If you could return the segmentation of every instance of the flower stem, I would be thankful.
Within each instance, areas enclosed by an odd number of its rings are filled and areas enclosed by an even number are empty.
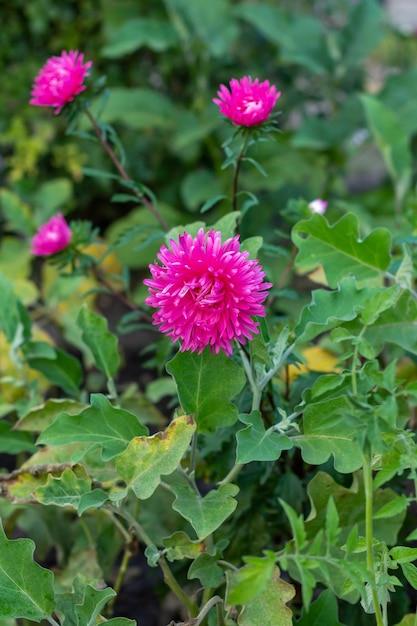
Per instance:
[[[123,166],[117,157],[101,131],[99,125],[89,109],[86,109],[85,111],[93,127],[94,131],[99,139],[103,147],[109,156],[122,178],[127,182],[133,184],[134,181],[130,178]],[[148,198],[133,186],[132,189],[135,194],[140,200],[150,211],[166,232],[170,229],[164,219]]]
[[[249,136],[247,132],[244,137],[244,141],[243,141],[241,149],[236,162],[235,172],[233,180],[233,190],[232,201],[233,211],[237,211],[238,180],[242,161],[247,147]]]
[[[375,567],[373,549],[373,525],[372,521],[373,515],[373,487],[371,461],[371,452],[369,443],[368,442],[363,457],[363,472],[365,496],[365,532],[367,563],[367,567],[370,578],[371,592],[375,611],[376,623],[377,626],[384,626],[377,590],[375,574]]]

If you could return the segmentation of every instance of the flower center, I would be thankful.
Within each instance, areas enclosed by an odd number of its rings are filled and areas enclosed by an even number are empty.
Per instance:
[[[243,104],[243,112],[246,114],[250,114],[258,111],[262,109],[262,101],[260,100],[254,100],[247,98],[249,99],[244,99]]]

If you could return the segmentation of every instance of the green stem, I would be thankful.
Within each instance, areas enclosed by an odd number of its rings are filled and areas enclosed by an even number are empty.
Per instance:
[[[45,615],[45,619],[53,626],[60,626],[59,622],[58,622],[51,616],[49,616]]]
[[[109,156],[120,175],[122,179],[131,184],[134,182],[129,176],[121,163],[115,154],[113,150],[103,135],[98,124],[94,117],[87,108],[85,111],[101,144]],[[137,195],[140,200],[150,211],[166,232],[170,229],[164,219],[146,196],[133,186],[132,191]]]
[[[161,555],[158,561],[158,563],[163,573],[165,582],[177,597],[187,608],[191,616],[194,617],[198,614],[198,607],[185,593],[178,583],[171,571],[163,555]],[[136,519],[127,511],[118,509],[113,512],[123,517],[131,526],[134,529],[137,536],[146,546],[154,545],[154,543],[146,532]]]
[[[219,596],[213,596],[204,606],[202,610],[199,613],[196,620],[193,622],[193,626],[201,626],[201,625],[211,609],[216,605],[223,604],[223,599]]]
[[[365,496],[365,532],[367,563],[367,567],[370,578],[371,591],[375,612],[376,622],[377,626],[385,626],[381,613],[381,609],[378,597],[375,573],[375,568],[373,548],[373,486],[371,462],[371,453],[369,444],[367,444],[363,457],[363,472]]]
[[[246,133],[242,145],[239,155],[236,162],[235,172],[233,180],[233,186],[232,201],[233,211],[237,211],[238,180],[242,161],[244,155],[246,150],[249,138],[249,133]]]
[[[106,615],[110,617],[113,613],[113,608],[123,583],[126,573],[132,554],[129,544],[125,548],[122,559],[119,569],[118,574],[113,587],[116,595],[111,598],[108,603],[106,609]]]
[[[230,471],[225,478],[218,483],[218,487],[232,482],[238,475],[243,468],[245,466],[242,464],[236,464]]]

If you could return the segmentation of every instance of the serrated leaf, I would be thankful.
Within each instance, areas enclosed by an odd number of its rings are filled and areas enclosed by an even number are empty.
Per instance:
[[[343,395],[323,401],[308,405],[303,415],[304,434],[292,436],[293,443],[301,448],[303,459],[308,463],[319,465],[325,462],[333,455],[335,468],[342,473],[348,473],[359,469],[362,464],[362,456],[361,449],[356,439],[360,425],[355,419],[348,420],[347,416],[352,414],[353,410],[350,401]]]
[[[102,454],[103,460],[108,460],[121,453],[133,438],[148,433],[147,428],[143,426],[133,414],[125,410],[113,407],[103,394],[91,394],[91,405],[76,415],[65,413],[61,413],[51,425],[45,429],[38,439],[38,443],[49,445],[62,445],[74,442],[95,443],[101,445],[103,449]]]
[[[47,616],[50,616],[55,606],[53,583],[53,573],[37,564],[33,559],[33,553],[35,549],[35,543],[29,539],[8,540],[1,525],[0,526],[0,619],[19,618],[24,618],[39,622]]]
[[[389,552],[389,553],[393,560],[400,564],[405,563],[409,563],[413,562],[417,560],[417,549],[404,546],[394,546]]]
[[[84,342],[90,349],[93,355],[94,361],[97,367],[106,374],[107,378],[112,378],[118,369],[120,364],[120,359],[118,351],[118,342],[117,337],[107,330],[107,321],[101,316],[89,310],[85,304],[80,310],[79,314],[76,321],[77,325],[82,331],[82,338]]]
[[[117,457],[115,463],[117,472],[139,499],[148,499],[159,485],[162,475],[168,475],[175,471],[188,447],[196,428],[193,418],[189,415],[184,415],[173,420],[165,431],[157,433],[150,437],[134,437],[125,451]]]
[[[279,458],[283,450],[291,449],[293,444],[289,438],[271,429],[266,430],[259,411],[253,411],[248,415],[240,415],[238,419],[248,426],[238,431],[236,435],[237,444],[236,463],[243,464],[255,461],[273,461]]]
[[[372,325],[368,326],[365,331],[364,336],[366,340],[374,350],[375,354],[379,354],[386,343],[391,343],[399,346],[407,351],[417,354],[417,325],[415,320],[417,319],[417,302],[409,291],[404,291],[394,305],[380,313]],[[351,322],[346,323],[346,329],[353,334],[360,334],[363,328],[358,319]]]
[[[202,498],[188,485],[172,485],[172,489],[176,496],[175,500],[172,507],[186,519],[188,520],[193,527],[199,539],[203,539],[216,530],[233,512],[236,508],[237,502],[233,497],[238,493],[239,489],[236,485],[227,484],[221,486],[216,490],[211,490],[207,495]]]
[[[205,433],[213,432],[217,428],[227,426],[236,422],[238,415],[238,410],[231,400],[242,388],[245,383],[245,377],[242,369],[221,351],[218,355],[213,354],[206,348],[201,355],[189,352],[179,352],[166,366],[167,372],[174,377],[181,406],[186,413],[193,414],[197,424],[198,431]]]
[[[36,497],[40,503],[45,505],[70,506],[77,509],[82,495],[89,493],[91,490],[91,479],[87,474],[84,468],[79,466],[74,468],[66,468],[60,476],[54,476],[49,474],[46,484],[36,489],[35,493]]]
[[[359,281],[366,281],[380,279],[390,264],[391,237],[389,231],[383,228],[374,229],[366,238],[361,239],[359,235],[359,225],[357,217],[349,212],[333,225],[329,224],[325,217],[315,213],[309,220],[302,221],[295,226],[292,232],[293,242],[299,249],[296,259],[296,265],[303,273],[312,271],[322,264],[328,283],[331,287],[336,287],[338,282],[350,275],[354,276]]]
[[[358,288],[353,278],[349,277],[340,282],[336,291],[332,291],[320,289],[312,291],[312,300],[311,304],[303,308],[300,318],[294,330],[298,337],[297,342],[302,343],[309,341],[324,332],[339,326],[341,322],[349,321],[355,318],[368,302],[372,302],[379,293],[385,293],[386,288],[380,288],[368,287]]]

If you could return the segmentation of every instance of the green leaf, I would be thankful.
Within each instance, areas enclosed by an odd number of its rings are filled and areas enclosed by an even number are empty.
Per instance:
[[[0,526],[0,619],[23,618],[39,622],[47,616],[51,615],[55,605],[53,585],[53,573],[43,568],[32,560],[35,547],[34,541],[28,539],[8,540],[1,525]]]
[[[48,399],[45,403],[38,407],[33,408],[16,423],[14,427],[15,430],[22,430],[30,432],[41,432],[55,420],[58,414],[63,413],[71,415],[78,414],[86,406],[78,402],[70,399]]]
[[[236,233],[236,229],[238,221],[241,217],[239,211],[232,211],[215,222],[212,227],[215,231],[220,231],[222,236],[222,240],[234,237]]]
[[[207,495],[202,498],[188,485],[172,485],[172,489],[176,497],[172,507],[186,519],[188,520],[193,527],[199,539],[203,539],[219,528],[219,527],[233,512],[236,508],[237,502],[233,497],[238,493],[239,489],[236,485],[227,484],[221,486],[216,490],[211,490]]]
[[[77,510],[80,502],[81,496],[91,491],[91,479],[81,465],[74,468],[66,468],[60,476],[48,475],[48,479],[46,485],[37,488],[35,494],[39,502],[44,505],[71,506]]]
[[[383,506],[378,512],[373,515],[374,519],[382,519],[392,517],[404,512],[408,507],[409,501],[405,494],[401,494],[400,496]]]
[[[27,357],[27,361],[30,367],[40,372],[52,383],[62,388],[67,393],[71,395],[79,395],[80,387],[82,381],[83,375],[80,363],[76,358],[69,354],[56,348],[52,348],[53,352],[53,358],[49,358]]]
[[[165,129],[175,127],[175,122],[177,114],[176,108],[169,98],[155,90],[144,88],[113,87],[111,91],[105,108],[101,115],[101,121],[111,124],[118,122],[137,130],[153,128],[153,127]],[[92,107],[93,114],[97,114],[101,108],[101,102],[99,99]]]
[[[413,589],[417,589],[417,570],[416,566],[411,563],[407,562],[400,562],[400,565],[404,575],[407,580],[413,588]]]
[[[275,567],[270,578],[266,585],[265,590],[252,600],[245,602],[241,613],[238,618],[238,622],[239,626],[278,626],[292,626],[292,611],[285,605],[295,596],[295,591],[294,587],[281,579],[279,567]],[[235,573],[228,575],[229,585],[233,585]]]
[[[194,44],[211,56],[221,58],[225,56],[238,35],[237,27],[230,15],[229,3],[225,0],[211,0],[210,5],[204,0],[194,0],[190,2],[186,0],[171,0],[170,5],[174,12],[174,21],[181,30],[188,41],[198,40]]]
[[[217,556],[208,554],[209,553],[204,552],[195,559],[188,570],[187,578],[191,580],[198,578],[203,587],[210,587],[214,589],[222,582],[223,576],[223,570],[217,563]]]
[[[166,366],[167,372],[174,377],[177,387],[179,399],[184,412],[194,415],[199,432],[208,433],[212,432],[217,428],[227,426],[236,422],[238,415],[238,410],[231,400],[242,388],[245,383],[245,377],[242,369],[222,352],[216,355],[207,348],[201,354],[186,352],[179,352]]]
[[[55,179],[43,183],[36,193],[34,199],[36,207],[36,211],[38,216],[38,223],[41,224],[47,221],[51,217],[64,205],[68,203],[72,196],[73,190],[73,185],[71,180],[67,178],[53,178]]]
[[[1,295],[0,302],[0,328],[4,333],[8,342],[11,344],[15,338],[20,322],[20,316],[17,297],[14,292],[13,285],[1,272],[0,275],[0,291]]]
[[[209,169],[197,169],[199,170],[189,172],[184,178],[181,185],[181,194],[186,207],[191,211],[197,211],[206,201],[214,196],[221,197],[222,193],[222,187],[216,176]]]
[[[313,291],[311,304],[303,308],[300,318],[294,330],[299,343],[304,343],[313,339],[320,334],[333,328],[339,327],[341,322],[354,319],[367,303],[372,302],[377,295],[388,290],[384,287],[379,288],[369,287],[358,288],[352,277],[347,277],[340,282],[336,291],[331,291],[322,289]]]
[[[274,552],[268,551],[264,557],[242,557],[246,565],[241,568],[228,577],[227,598],[228,604],[237,605],[243,605],[260,595],[266,588],[271,579],[275,569],[275,562],[276,558]]]
[[[182,560],[183,558],[196,559],[206,549],[205,544],[201,541],[191,540],[185,532],[181,531],[176,531],[169,537],[163,539],[163,544],[167,549],[166,556],[169,561]]]
[[[162,52],[178,43],[178,37],[176,32],[171,24],[161,20],[149,18],[132,18],[122,24],[119,28],[113,27],[108,37],[108,43],[101,49],[101,55],[105,58],[115,59],[129,54],[142,47],[147,47],[156,52]]]
[[[62,445],[74,442],[95,443],[103,447],[102,460],[108,460],[121,453],[133,438],[147,434],[147,430],[134,415],[125,410],[113,407],[107,398],[101,394],[91,394],[91,405],[76,415],[65,413],[59,414],[55,421],[45,429],[38,439],[38,443],[49,445]]]
[[[391,556],[393,560],[400,564],[413,562],[417,560],[417,549],[403,546],[395,546],[389,551],[389,555]]]
[[[365,111],[369,126],[385,162],[387,168],[395,184],[398,198],[402,200],[407,192],[411,182],[412,168],[412,158],[410,148],[410,138],[405,130],[396,114],[385,106],[380,100],[373,96],[367,95],[362,95],[361,98]]]
[[[321,74],[329,69],[331,63],[326,45],[326,36],[322,23],[314,17],[297,13],[293,15],[289,12],[277,7],[259,3],[252,2],[240,4],[235,11],[236,15],[249,22],[268,40],[280,48],[280,57],[289,63],[298,64],[317,74]]]
[[[331,590],[324,590],[320,595],[318,599],[312,603],[308,611],[306,611],[303,607],[300,619],[295,622],[296,626],[343,626],[338,619],[338,606],[337,599]]]
[[[84,305],[80,310],[76,323],[82,332],[82,338],[84,342],[90,349],[93,355],[96,366],[104,372],[108,378],[112,378],[118,369],[120,364],[120,358],[118,352],[118,342],[117,337],[107,330],[107,322],[102,316],[97,314],[90,310]]]
[[[333,498],[339,518],[339,525],[342,530],[342,537],[347,537],[354,527],[358,526],[357,536],[365,536],[365,506],[363,481],[360,474],[356,475],[351,487],[347,488],[339,484],[325,472],[319,471],[309,484],[307,489],[311,507],[311,512],[305,523],[305,527],[308,540],[312,541],[324,526],[329,499]],[[396,543],[397,535],[405,517],[405,510],[393,517],[381,519],[375,518],[373,524],[373,534],[376,539],[391,545]],[[374,509],[376,513],[384,506],[398,497],[392,489],[384,489],[380,488],[375,490],[373,494],[374,502]],[[351,544],[350,548],[351,552],[355,543],[355,532],[350,539]]]
[[[362,464],[362,456],[361,449],[356,439],[358,433],[359,425],[355,419],[346,419],[352,414],[353,410],[349,400],[343,395],[323,401],[308,405],[303,415],[304,434],[292,436],[293,443],[301,448],[302,455],[305,462],[315,465],[325,463],[333,454],[335,467],[340,473],[350,473],[360,468]]]
[[[346,18],[346,26],[340,31],[339,38],[342,50],[341,49],[342,57],[341,64],[346,68],[354,67],[367,56],[376,47],[383,36],[383,14],[379,5],[373,0],[368,0],[352,5],[349,15]]]
[[[160,483],[161,475],[168,475],[175,471],[188,447],[196,428],[193,418],[189,415],[184,415],[173,420],[164,432],[160,432],[150,437],[134,437],[125,451],[117,457],[115,463],[117,472],[139,499],[146,499],[150,497]]]
[[[112,597],[116,595],[116,593],[112,588],[96,589],[90,585],[86,585],[83,602],[75,605],[75,614],[77,618],[78,626],[95,626],[97,618],[98,618],[102,609]]]
[[[0,452],[11,454],[18,454],[22,452],[33,452],[37,449],[34,445],[32,437],[29,433],[15,431],[12,424],[4,421],[0,421]]]
[[[417,318],[417,302],[409,291],[405,291],[391,307],[381,313],[371,326],[368,326],[363,336],[372,347],[377,355],[381,351],[386,343],[391,343],[399,346],[407,351],[417,354],[417,326],[415,322]],[[344,325],[349,332],[356,334],[363,332],[363,326],[357,319]]]
[[[248,424],[246,428],[239,430],[236,434],[237,445],[236,462],[240,464],[244,464],[254,461],[272,461],[276,460],[280,457],[282,450],[286,450],[291,449],[293,444],[288,437],[279,433],[272,429],[265,430],[264,424],[259,411],[254,411],[249,415],[239,415],[239,420],[245,424]]]
[[[331,287],[336,287],[338,282],[350,275],[354,276],[359,281],[382,279],[382,275],[388,268],[390,260],[391,237],[389,231],[383,228],[374,229],[366,238],[361,239],[359,235],[359,226],[357,217],[350,212],[334,224],[330,226],[325,217],[315,213],[309,220],[302,221],[295,226],[292,232],[293,241],[299,250],[296,259],[296,266],[303,272],[309,272],[322,265],[328,282]]]
[[[36,228],[31,212],[30,207],[25,203],[13,192],[5,188],[0,189],[0,206],[3,214],[6,219],[8,225],[8,229],[25,235],[30,236],[35,232]]]

